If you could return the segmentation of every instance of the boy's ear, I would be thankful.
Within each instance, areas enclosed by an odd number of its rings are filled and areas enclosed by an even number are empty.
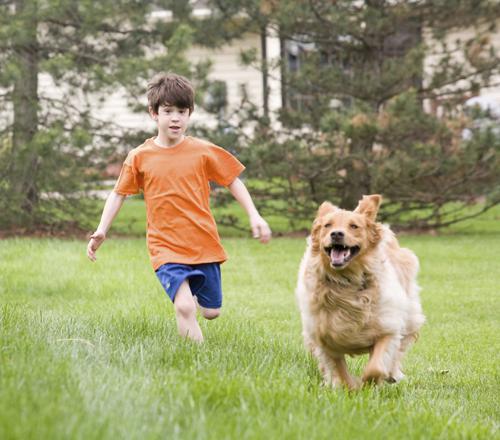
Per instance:
[[[150,106],[149,105],[148,110],[150,115],[153,120],[157,120],[158,114],[158,113],[154,111],[154,109]]]
[[[376,194],[374,195],[364,195],[362,199],[359,201],[358,205],[354,211],[354,212],[358,213],[363,214],[371,220],[375,221],[379,207],[381,203],[382,199],[381,195]]]

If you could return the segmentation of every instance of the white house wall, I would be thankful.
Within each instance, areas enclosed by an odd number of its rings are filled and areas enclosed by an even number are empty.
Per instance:
[[[261,109],[263,105],[263,88],[261,72],[254,66],[243,65],[240,60],[242,52],[255,48],[260,54],[260,36],[256,34],[249,34],[240,40],[235,40],[232,44],[222,46],[216,49],[210,49],[199,47],[191,47],[187,53],[187,58],[193,63],[210,59],[212,63],[209,78],[213,80],[221,80],[226,83],[228,103],[227,116],[231,118],[231,113],[240,106],[243,97],[242,88],[244,86],[251,101]],[[272,71],[269,80],[270,93],[269,98],[269,107],[271,111],[278,109],[281,104],[281,94],[279,72]],[[279,42],[277,38],[269,37],[267,40],[268,58],[279,57]],[[193,122],[206,122],[212,118],[200,109],[193,114]]]
[[[440,58],[440,44],[436,44],[432,37],[431,32],[424,32],[424,40],[428,46],[435,49],[426,58],[424,64],[424,78],[430,78],[438,63]],[[449,49],[456,48],[458,41],[460,45],[474,37],[476,30],[470,29],[457,30],[449,33],[446,39],[446,43]],[[494,102],[500,107],[500,76],[498,75],[492,78],[490,82],[491,86],[483,88],[479,91],[479,96],[484,97],[489,101]],[[496,53],[500,53],[500,19],[497,22],[497,31],[489,34],[490,41],[494,48]],[[456,60],[467,63],[462,50],[457,50],[454,55]],[[454,86],[468,86],[468,81],[463,79]],[[444,90],[453,90],[454,85],[450,85]],[[487,53],[482,54],[487,57]],[[430,104],[428,103],[430,110]]]
[[[225,45],[217,49],[210,49],[199,47],[191,47],[186,54],[188,60],[192,63],[209,59],[213,62],[209,75],[209,79],[226,81],[228,95],[228,103],[227,116],[229,117],[240,104],[243,97],[241,87],[245,86],[250,100],[262,109],[263,97],[262,77],[260,72],[256,67],[242,65],[240,61],[240,52],[255,48],[260,53],[260,36],[249,34],[244,39],[238,40],[230,45]],[[118,90],[104,97],[102,101],[97,97],[92,99],[95,103],[92,116],[100,120],[108,121],[118,127],[149,130],[154,131],[155,127],[147,112],[147,101],[144,90],[143,102],[144,106],[144,113],[135,113],[130,110],[123,91]],[[273,71],[269,80],[270,93],[269,98],[269,106],[271,111],[280,108],[281,102],[279,72]],[[62,98],[62,92],[56,88],[49,75],[40,73],[39,82],[39,89],[41,95],[53,98]],[[211,125],[215,122],[214,117],[206,113],[198,105],[192,117],[192,122]],[[279,39],[270,37],[267,42],[269,59],[279,56]]]

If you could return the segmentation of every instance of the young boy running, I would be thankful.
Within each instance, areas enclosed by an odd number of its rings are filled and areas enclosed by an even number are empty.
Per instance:
[[[157,122],[158,134],[130,152],[124,163],[116,185],[106,201],[99,225],[88,242],[87,255],[94,262],[96,258],[96,251],[103,242],[114,218],[119,211],[126,196],[143,191],[147,213],[147,241],[151,262],[158,278],[174,305],[179,335],[200,342],[204,339],[196,318],[197,305],[205,319],[213,319],[219,316],[222,300],[220,265],[227,257],[221,244],[214,219],[209,208],[210,181],[226,186],[248,214],[253,235],[265,244],[271,239],[271,231],[267,223],[259,214],[245,186],[238,177],[245,168],[236,158],[223,149],[209,142],[185,135],[190,116],[194,109],[194,89],[186,78],[173,74],[159,74],[149,82],[147,95],[150,115]]]

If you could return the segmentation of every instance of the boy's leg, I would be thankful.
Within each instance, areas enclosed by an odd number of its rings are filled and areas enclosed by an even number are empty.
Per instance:
[[[174,304],[179,335],[197,342],[203,342],[203,336],[196,318],[197,309],[196,304],[187,280],[184,280],[175,295]]]
[[[207,308],[200,306],[199,307],[200,311],[202,315],[205,319],[212,320],[218,317],[220,314],[221,309],[219,308]]]
[[[194,287],[193,291],[201,314],[205,319],[212,320],[216,318],[220,315],[222,302],[222,291],[221,280],[220,263],[204,263],[206,264],[195,265],[196,270],[202,272],[204,276],[203,285]]]

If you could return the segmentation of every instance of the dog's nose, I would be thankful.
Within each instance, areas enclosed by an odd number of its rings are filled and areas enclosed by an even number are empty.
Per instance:
[[[340,231],[332,231],[330,235],[332,240],[340,240],[344,238],[344,232]]]

